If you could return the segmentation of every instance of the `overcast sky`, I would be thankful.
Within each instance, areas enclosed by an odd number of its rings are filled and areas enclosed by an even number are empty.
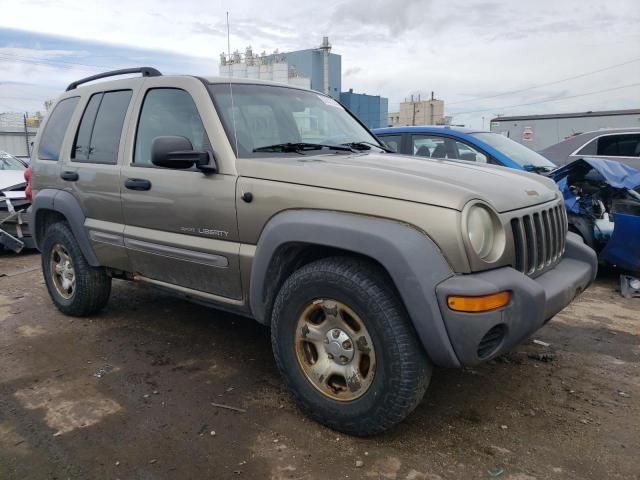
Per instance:
[[[232,51],[251,45],[255,51],[286,51],[317,47],[324,35],[329,35],[335,53],[342,55],[343,89],[389,97],[390,110],[411,93],[427,96],[432,91],[445,102],[446,115],[454,115],[454,122],[479,127],[497,114],[522,114],[628,108],[640,108],[640,0],[540,0],[536,2],[449,0],[325,0],[321,2],[293,0],[235,0],[231,2],[195,0],[0,0],[0,111],[42,110],[42,101],[56,96],[69,81],[107,69],[146,64],[166,72],[217,75],[219,55],[227,46],[225,12],[230,11]],[[555,82],[586,73],[578,79]]]

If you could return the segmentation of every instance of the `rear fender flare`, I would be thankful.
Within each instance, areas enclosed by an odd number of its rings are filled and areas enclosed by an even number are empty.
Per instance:
[[[31,208],[31,217],[30,221],[36,246],[40,248],[43,239],[41,237],[43,232],[38,223],[44,220],[46,211],[52,211],[61,214],[67,221],[77,242],[85,258],[90,265],[95,267],[100,266],[99,262],[94,252],[84,227],[86,217],[78,201],[71,193],[64,191],[52,189],[42,189],[34,198]]]

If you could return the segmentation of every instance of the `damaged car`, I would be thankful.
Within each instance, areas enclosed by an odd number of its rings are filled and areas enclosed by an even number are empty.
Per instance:
[[[27,222],[27,211],[31,203],[28,197],[27,185],[30,172],[24,162],[5,152],[0,151],[0,249],[6,249],[18,253],[24,248],[34,248],[34,243]]]
[[[580,235],[586,244],[595,250],[598,254],[600,261],[622,269],[636,272],[640,271],[640,199],[640,171],[627,165],[610,160],[591,158],[582,158],[556,170],[549,175],[557,184],[563,194],[568,217],[569,229]]]

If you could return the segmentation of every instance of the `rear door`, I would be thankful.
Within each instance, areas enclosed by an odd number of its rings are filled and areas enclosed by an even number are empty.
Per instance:
[[[123,243],[124,220],[120,199],[120,169],[118,162],[121,149],[121,139],[130,111],[134,89],[124,89],[94,92],[86,95],[82,115],[77,125],[70,155],[62,161],[60,176],[64,184],[64,189],[74,195],[80,203],[86,217],[85,226],[96,255],[102,265],[129,271],[129,263]]]
[[[203,84],[192,77],[176,78],[156,77],[145,80],[145,87],[136,105],[136,126],[129,141],[129,153],[122,170],[122,207],[126,223],[125,242],[133,270],[147,279],[200,291],[220,297],[219,301],[239,301],[242,297],[239,263],[239,249],[235,201],[236,175],[232,172],[204,173],[196,169],[180,170],[157,167],[151,163],[151,146],[154,138],[161,136],[182,136],[189,139],[195,150],[208,151],[213,157],[214,147],[209,140],[217,136],[205,129],[203,118],[212,115],[206,109],[214,110],[213,104]]]
[[[62,182],[59,176],[60,170],[60,160],[69,156],[69,138],[73,136],[73,131],[69,127],[76,115],[77,108],[81,97],[77,95],[60,100],[49,114],[37,137],[31,166],[33,174],[32,179],[32,185],[35,193],[40,190],[51,188],[58,188]]]

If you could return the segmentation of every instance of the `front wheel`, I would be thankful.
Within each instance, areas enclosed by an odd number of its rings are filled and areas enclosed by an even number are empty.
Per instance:
[[[431,365],[417,338],[404,307],[385,272],[367,261],[348,257],[334,257],[313,262],[293,273],[280,290],[275,303],[272,319],[272,344],[277,364],[296,402],[307,415],[319,422],[341,432],[362,436],[377,434],[403,420],[420,402],[427,388],[431,373]]]

